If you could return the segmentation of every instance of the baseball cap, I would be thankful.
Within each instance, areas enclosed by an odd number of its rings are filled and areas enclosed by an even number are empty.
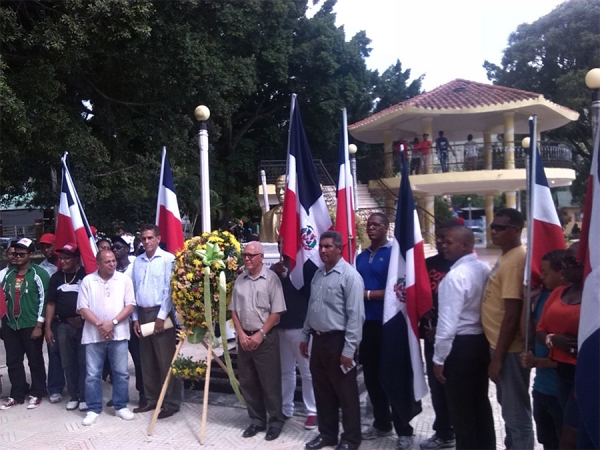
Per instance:
[[[55,240],[55,235],[51,233],[46,233],[42,235],[38,241],[38,244],[54,244]]]
[[[79,255],[79,251],[77,245],[73,243],[66,243],[68,244],[64,244],[61,248],[55,250],[55,253],[62,253],[62,252],[71,254],[77,256]]]
[[[21,238],[13,243],[13,246],[19,248],[20,248],[28,250],[31,254],[34,250],[34,245],[32,240],[27,238]]]

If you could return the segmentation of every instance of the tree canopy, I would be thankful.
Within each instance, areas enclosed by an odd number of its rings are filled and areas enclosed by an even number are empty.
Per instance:
[[[182,212],[192,217],[198,213],[198,153],[194,107],[203,103],[211,109],[209,129],[212,198],[226,216],[250,216],[259,210],[255,193],[257,165],[261,159],[285,159],[290,96],[297,92],[313,156],[335,162],[341,107],[347,107],[349,123],[365,117],[372,109],[374,98],[399,98],[393,91],[405,92],[410,70],[402,72],[400,61],[380,77],[366,68],[370,39],[361,31],[347,41],[343,27],[335,27],[334,0],[327,0],[312,18],[305,17],[306,2],[291,0],[229,2],[133,0],[91,0],[13,1],[0,3],[0,140],[0,196],[5,202],[27,193],[29,206],[52,206],[57,201],[61,154],[67,150],[73,176],[90,221],[100,228],[108,229],[117,223],[132,227],[141,221],[154,220],[161,147],[166,145]],[[415,94],[420,90],[420,79],[408,89]]]
[[[500,67],[485,60],[484,66],[491,81],[497,84],[540,93],[550,100],[579,112],[579,120],[548,133],[548,138],[569,142],[577,152],[576,167],[580,174],[579,181],[589,174],[589,161],[593,145],[592,140],[590,100],[590,91],[584,83],[586,73],[593,67],[600,67],[600,3],[596,0],[568,0],[555,8],[553,11],[530,24],[521,24],[509,37]],[[581,182],[574,184],[574,194],[578,194],[581,201]]]

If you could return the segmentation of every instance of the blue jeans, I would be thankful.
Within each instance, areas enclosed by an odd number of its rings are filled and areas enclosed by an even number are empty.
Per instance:
[[[62,365],[60,351],[57,338],[56,339],[57,334],[58,322],[53,319],[51,326],[51,330],[55,338],[55,343],[51,345],[47,344],[48,356],[48,363],[47,386],[49,395],[56,394],[62,394],[65,386],[65,376]]]
[[[76,328],[68,323],[59,323],[55,339],[60,349],[62,366],[66,376],[67,390],[72,400],[85,401],[86,354],[85,346],[81,344],[82,332],[83,328]]]
[[[446,152],[439,152],[438,156],[440,163],[442,172],[447,172],[449,171],[448,162],[448,153]]]
[[[85,398],[90,411],[97,413],[101,413],[102,409],[102,395],[101,376],[105,358],[108,357],[111,365],[113,375],[112,392],[112,398],[115,410],[118,410],[126,407],[129,400],[128,386],[129,382],[128,363],[128,340],[110,340],[108,341],[86,344],[86,383]]]
[[[518,352],[505,353],[502,363],[502,369],[500,373],[500,382],[496,384],[497,398],[502,408],[502,415],[505,422],[506,435],[505,440],[506,449],[533,450],[534,446],[534,436],[532,424],[532,412],[529,391],[530,370],[521,366]],[[494,349],[491,353],[493,359]]]

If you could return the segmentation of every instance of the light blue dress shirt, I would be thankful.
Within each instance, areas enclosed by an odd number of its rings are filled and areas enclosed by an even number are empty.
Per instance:
[[[154,255],[150,259],[145,252],[136,258],[133,265],[133,271],[132,278],[134,287],[136,302],[136,306],[132,316],[133,320],[138,320],[138,307],[145,308],[160,306],[160,310],[157,316],[160,319],[165,320],[173,307],[173,303],[171,298],[170,279],[175,258],[173,254],[167,252],[158,247]]]

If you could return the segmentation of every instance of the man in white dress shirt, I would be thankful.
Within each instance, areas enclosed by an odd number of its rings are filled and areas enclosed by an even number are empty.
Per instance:
[[[89,411],[83,421],[83,425],[88,426],[94,423],[102,411],[102,393],[101,378],[104,361],[108,356],[113,373],[112,398],[116,415],[124,420],[133,420],[134,414],[126,407],[129,400],[128,387],[129,382],[128,363],[128,341],[130,337],[129,316],[133,311],[135,300],[132,281],[127,275],[116,271],[116,260],[112,250],[99,250],[96,259],[99,269],[84,278],[79,289],[77,308],[78,312],[85,320],[82,336],[82,342],[86,347],[86,383],[85,391],[86,401]]]
[[[479,260],[473,251],[474,241],[474,234],[467,226],[457,226],[446,231],[442,246],[444,257],[454,263],[439,285],[439,309],[433,358],[435,375],[445,388],[450,417],[456,433],[456,449],[496,449],[496,444],[493,417],[488,395],[488,377],[487,370],[490,358],[489,345],[481,324],[481,300],[483,291],[490,269],[488,265]]]

